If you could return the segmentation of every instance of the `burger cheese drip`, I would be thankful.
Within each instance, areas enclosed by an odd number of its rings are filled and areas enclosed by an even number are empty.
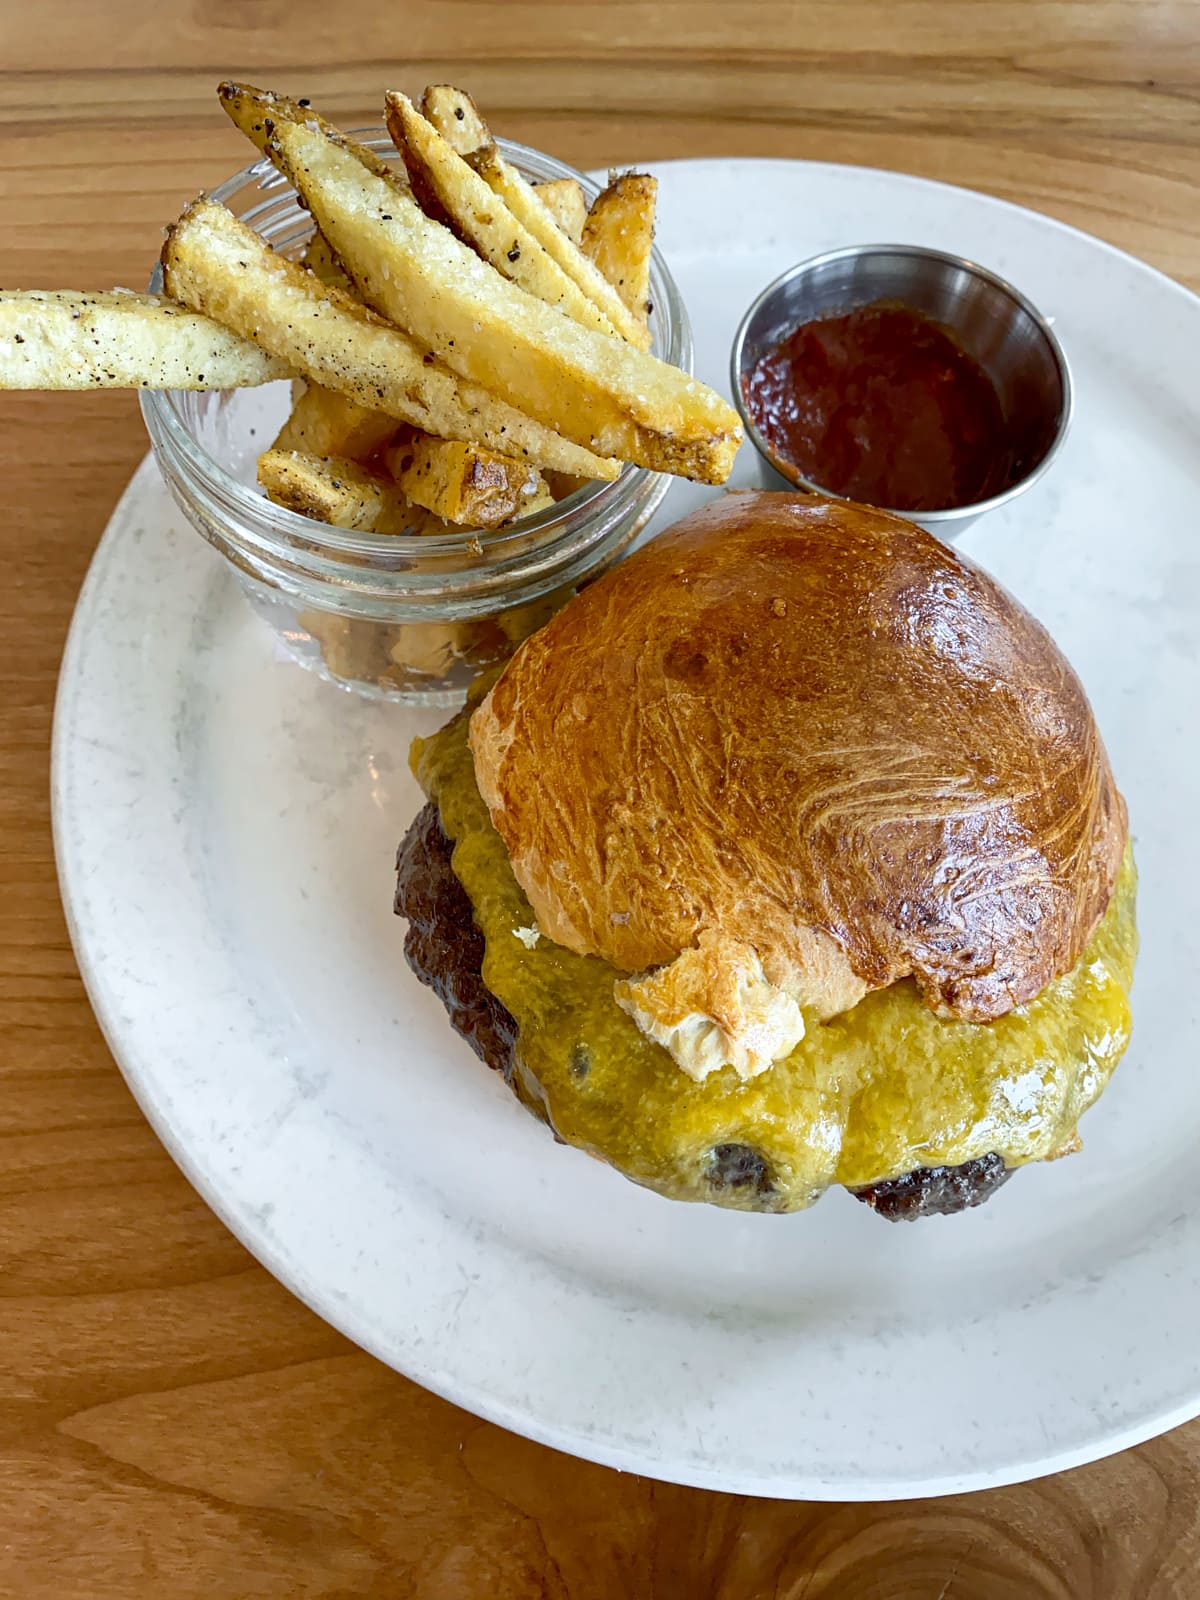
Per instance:
[[[1127,846],[1113,899],[1077,963],[1028,1002],[985,1024],[937,1016],[908,979],[868,993],[850,1009],[826,1022],[806,1014],[804,1035],[788,1055],[748,1082],[728,1065],[696,1083],[620,1008],[613,989],[627,975],[596,956],[577,955],[531,932],[537,922],[477,788],[464,717],[414,747],[414,767],[455,845],[453,861],[486,942],[483,980],[517,1021],[517,1091],[564,1139],[606,1160],[632,1180],[672,1197],[781,1213],[805,1207],[832,1183],[859,1188],[921,1168],[955,1166],[995,1152],[1012,1168],[1069,1147],[1079,1118],[1100,1095],[1129,1040],[1129,988],[1138,944],[1134,920],[1135,868]]]

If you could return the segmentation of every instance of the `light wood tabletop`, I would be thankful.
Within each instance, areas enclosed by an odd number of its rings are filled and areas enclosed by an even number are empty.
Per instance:
[[[1200,1423],[1105,1462],[1022,1487],[936,1501],[870,1506],[776,1503],[666,1486],[565,1458],[457,1411],[360,1353],[277,1285],[224,1229],[175,1168],[134,1104],[93,1019],[71,952],[56,889],[48,803],[48,747],[56,674],[76,592],[113,504],[147,444],[132,395],[0,395],[0,443],[5,499],[0,682],[0,1595],[31,1597],[418,1596],[425,1600],[485,1597],[788,1597],[1087,1600],[1200,1595]],[[215,103],[215,81],[233,72],[312,99],[336,120],[377,121],[382,90],[453,78],[471,89],[499,129],[583,166],[719,153],[817,158],[903,169],[996,193],[1086,228],[1200,289],[1200,3],[1184,0],[830,0],[819,3],[586,0],[411,0],[395,6],[289,0],[107,0],[0,6],[0,284],[24,287],[142,285],[167,223],[195,193],[245,164],[245,148]]]

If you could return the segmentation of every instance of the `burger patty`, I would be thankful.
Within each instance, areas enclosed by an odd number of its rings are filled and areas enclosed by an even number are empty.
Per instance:
[[[405,956],[419,980],[433,989],[444,1006],[455,1030],[464,1037],[482,1060],[511,1083],[514,1067],[518,1024],[501,1001],[486,988],[481,974],[486,942],[475,923],[469,897],[451,866],[453,845],[444,832],[436,805],[427,803],[414,820],[398,852],[394,911],[410,923],[405,940]]]
[[[415,975],[438,995],[453,1025],[486,1064],[512,1083],[515,1068],[518,1027],[509,1010],[488,990],[481,976],[486,943],[475,922],[469,897],[451,867],[453,845],[444,832],[436,805],[428,802],[414,820],[398,852],[395,912],[409,920],[404,952]],[[993,1152],[959,1166],[924,1168],[850,1192],[891,1222],[962,1211],[983,1203],[1012,1175],[999,1155]],[[723,1144],[713,1149],[708,1172],[714,1189],[735,1188],[766,1195],[771,1192],[770,1172],[764,1157],[748,1144]]]

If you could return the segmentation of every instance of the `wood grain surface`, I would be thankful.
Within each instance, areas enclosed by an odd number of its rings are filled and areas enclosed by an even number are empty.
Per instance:
[[[0,396],[4,502],[0,643],[0,1595],[30,1597],[503,1597],[905,1600],[1136,1600],[1200,1596],[1200,1423],[1104,1463],[1017,1488],[943,1500],[868,1507],[776,1503],[674,1488],[569,1460],[477,1421],[386,1370],[323,1325],[254,1264],[182,1179],[139,1114],[94,1023],[72,956],[55,888],[46,758],[57,666],[76,591],[116,496],[147,446],[132,396]],[[826,0],[822,3],[570,0],[322,5],[309,0],[8,0],[0,6],[0,284],[24,287],[142,285],[166,223],[193,194],[244,164],[246,152],[211,94],[217,78],[235,72],[314,99],[338,119],[377,121],[381,89],[452,77],[470,86],[500,129],[583,165],[699,154],[769,154],[891,166],[989,190],[1081,225],[1200,288],[1200,4],[1175,0]]]

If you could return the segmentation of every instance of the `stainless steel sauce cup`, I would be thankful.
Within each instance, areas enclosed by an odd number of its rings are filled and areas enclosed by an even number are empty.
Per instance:
[[[948,329],[960,347],[981,366],[994,385],[1008,430],[1036,440],[1021,478],[985,501],[941,510],[897,513],[951,540],[976,519],[1021,494],[1049,469],[1067,434],[1073,407],[1072,386],[1066,357],[1048,321],[1025,296],[994,273],[967,259],[911,244],[858,245],[825,253],[794,265],[761,292],[743,317],[732,346],[731,386],[748,435],[764,462],[763,481],[779,489],[778,474],[796,488],[828,494],[833,492],[776,455],[761,434],[747,404],[743,382],[760,358],[803,323],[884,301],[917,311]]]

